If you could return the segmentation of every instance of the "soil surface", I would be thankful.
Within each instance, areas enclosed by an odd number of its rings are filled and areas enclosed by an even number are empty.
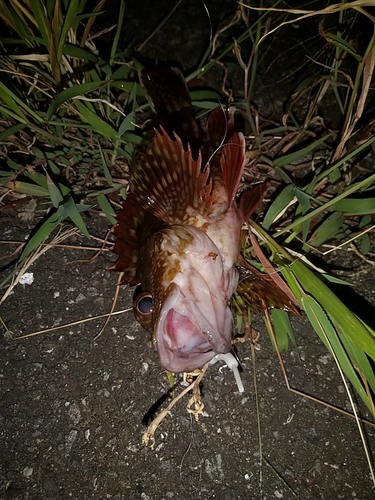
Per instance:
[[[112,317],[104,332],[96,339],[105,319],[101,318],[17,340],[1,334],[1,499],[27,500],[68,499],[135,499],[150,500],[195,498],[229,500],[249,498],[270,499],[373,499],[375,494],[357,424],[349,417],[287,389],[275,352],[261,318],[256,318],[254,325],[260,334],[253,358],[248,344],[237,344],[237,352],[241,363],[244,392],[239,394],[231,370],[219,363],[209,368],[202,382],[203,415],[197,420],[186,410],[190,395],[179,401],[156,431],[154,450],[142,444],[142,436],[153,417],[169,404],[169,382],[148,339],[148,335],[133,318],[131,307],[133,289],[121,289],[116,311],[127,311]],[[74,247],[51,248],[30,267],[29,283],[17,285],[2,307],[1,315],[15,338],[110,312],[118,275],[105,271],[115,257],[105,252],[92,262],[83,262],[96,252],[77,247],[84,245],[100,247],[101,243],[76,236],[63,243]],[[291,387],[350,411],[349,399],[335,363],[312,330],[306,318],[293,318],[298,346],[283,355]],[[188,55],[201,53],[207,43],[207,18],[199,1],[183,3],[152,44],[148,57],[178,60],[187,70],[197,62]],[[341,267],[354,270],[352,280],[359,295],[345,294],[348,302],[370,317],[375,305],[375,271],[351,254],[343,251],[334,254]],[[21,221],[21,213],[4,214],[0,220],[1,240],[24,241],[36,221]],[[151,2],[129,2],[129,39],[140,44],[145,37],[135,41],[137,30],[144,16]],[[109,226],[104,218],[92,216],[88,223],[90,234],[103,238]],[[191,38],[184,36],[194,20],[194,30],[206,37],[203,46],[189,45]],[[281,104],[280,88],[275,85],[259,98]],[[365,425],[364,429],[370,452],[375,456],[375,428]],[[0,255],[10,261],[17,244],[2,244]],[[221,11],[213,9],[215,2],[207,2],[214,24],[220,20]],[[160,2],[168,11],[175,2]],[[179,378],[176,395],[185,388]],[[168,58],[165,53],[169,47],[174,54]],[[360,404],[361,415],[369,417]],[[156,27],[159,21],[155,14],[153,21]]]

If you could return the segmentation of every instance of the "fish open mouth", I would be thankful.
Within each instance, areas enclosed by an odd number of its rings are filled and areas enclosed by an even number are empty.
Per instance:
[[[182,315],[173,309],[172,309],[167,313],[165,328],[165,333],[171,344],[171,347],[178,350],[182,356],[188,356],[195,353],[204,353],[210,351],[213,347],[209,340],[210,333],[207,336],[197,327],[186,316]]]
[[[161,363],[164,368],[174,373],[189,372],[202,367],[217,354],[230,352],[231,346],[230,341],[231,333],[231,314],[229,308],[227,312],[228,320],[220,329],[211,317],[211,322],[205,317],[196,304],[187,309],[187,303],[192,304],[191,301],[186,301],[182,295],[175,290],[173,307],[164,308],[163,317],[159,323],[156,333],[156,343]]]

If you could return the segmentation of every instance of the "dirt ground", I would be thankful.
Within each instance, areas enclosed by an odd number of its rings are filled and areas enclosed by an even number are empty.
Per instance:
[[[142,444],[142,436],[153,417],[168,405],[169,383],[147,338],[130,311],[115,315],[99,338],[95,338],[104,322],[103,318],[18,340],[1,334],[1,499],[25,500],[106,499],[170,500],[191,498],[229,500],[249,498],[268,499],[373,499],[375,495],[359,431],[353,419],[287,390],[276,356],[261,318],[256,318],[255,327],[261,333],[253,361],[248,344],[237,344],[237,350],[242,368],[241,376],[245,390],[239,394],[232,373],[224,366],[217,364],[209,368],[201,384],[204,413],[197,422],[186,408],[189,396],[180,401],[157,429],[154,450]],[[109,312],[118,276],[105,270],[114,258],[107,252],[92,262],[77,262],[93,256],[94,251],[66,247],[48,250],[29,270],[31,284],[18,284],[2,307],[1,316],[16,337]],[[294,388],[350,411],[348,397],[334,361],[312,331],[306,318],[293,318],[298,346],[283,356],[291,384]],[[375,311],[375,271],[351,254],[339,251],[334,257],[343,267],[353,268],[355,289],[364,298],[355,300],[356,309],[370,317]],[[185,45],[180,27],[182,23],[177,16],[170,24],[170,58],[192,67],[193,45]],[[24,222],[15,214],[6,213],[0,219],[1,240],[24,241],[33,226],[33,221]],[[90,234],[103,238],[109,226],[105,219],[93,216],[88,222]],[[116,309],[122,311],[131,308],[132,289],[122,289]],[[134,34],[144,11],[133,2],[128,2]],[[166,34],[163,39],[154,39],[149,57],[164,57]],[[375,427],[363,426],[371,454],[375,457]],[[0,254],[5,265],[17,244],[2,244]],[[101,244],[77,236],[64,243],[95,246]],[[274,89],[273,102],[281,102],[278,89]],[[195,10],[201,9],[201,2],[191,2]],[[256,410],[256,393],[259,401],[259,416]],[[182,10],[175,15],[184,17],[187,12]],[[349,303],[356,297],[345,295]],[[221,16],[215,10],[213,20]],[[136,44],[136,35],[128,34]],[[368,416],[360,404],[363,417]],[[176,393],[185,388],[179,384]],[[142,2],[143,10],[150,2]],[[206,3],[213,11],[213,2]]]

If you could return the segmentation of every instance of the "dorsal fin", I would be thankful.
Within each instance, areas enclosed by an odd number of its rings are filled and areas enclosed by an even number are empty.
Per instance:
[[[212,184],[209,173],[209,166],[201,174],[201,156],[195,161],[192,157],[190,147],[185,151],[181,140],[177,136],[174,141],[164,132],[155,131],[156,135],[146,153],[140,159],[133,172],[131,183],[131,189],[144,209],[169,224],[192,223],[199,215],[205,216],[211,203],[212,193]]]
[[[223,147],[220,160],[224,184],[226,188],[228,199],[228,207],[232,206],[238,190],[245,164],[245,140],[243,134],[235,132],[228,140]]]

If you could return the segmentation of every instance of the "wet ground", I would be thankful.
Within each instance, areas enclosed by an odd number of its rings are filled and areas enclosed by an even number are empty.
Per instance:
[[[151,500],[192,498],[230,500],[247,498],[270,499],[373,499],[375,495],[359,432],[355,420],[288,390],[268,335],[260,317],[254,322],[260,336],[253,360],[249,344],[237,345],[245,393],[238,393],[233,375],[225,366],[211,366],[202,381],[203,414],[197,423],[186,408],[189,396],[180,401],[157,429],[154,450],[141,442],[150,419],[168,404],[169,383],[148,340],[148,336],[134,320],[131,311],[115,315],[99,338],[95,338],[105,321],[101,318],[18,340],[1,334],[1,418],[2,440],[1,499],[27,500],[74,499],[134,499]],[[76,261],[91,258],[94,252],[75,248],[80,245],[101,245],[76,236],[67,242],[75,247],[51,248],[28,269],[31,283],[18,284],[2,306],[1,315],[15,337],[108,313],[115,293],[117,276],[104,270],[114,258],[104,253],[91,263]],[[293,319],[298,345],[283,356],[292,387],[350,411],[349,399],[334,361],[312,331],[306,318]],[[357,302],[364,311],[375,305],[375,272],[350,253],[336,253],[336,261],[357,273],[353,280],[364,300]],[[171,59],[186,62],[185,70],[193,66],[191,38],[186,37],[185,11],[176,11],[176,18],[170,25]],[[33,221],[23,223],[16,213],[0,218],[1,239],[22,242],[33,226]],[[94,218],[89,222],[90,234],[104,237],[108,226],[104,218]],[[115,310],[126,310],[131,306],[132,290],[122,289]],[[167,41],[165,37],[153,39],[151,57],[162,57]],[[375,454],[375,429],[364,426],[370,453]],[[273,103],[281,103],[280,87],[266,91]],[[9,255],[18,246],[2,244],[0,256]],[[134,16],[133,31],[139,29],[140,21]],[[128,2],[133,14],[136,10],[136,2]],[[192,2],[193,10],[200,8],[200,2]],[[221,18],[216,10],[212,19]],[[204,50],[206,41],[195,52]],[[264,93],[258,102],[267,100]],[[258,395],[259,413],[255,409]],[[185,387],[176,387],[177,394]],[[141,7],[147,11],[147,1]]]

